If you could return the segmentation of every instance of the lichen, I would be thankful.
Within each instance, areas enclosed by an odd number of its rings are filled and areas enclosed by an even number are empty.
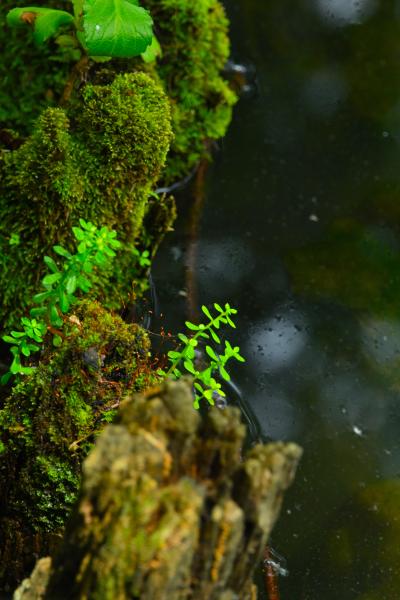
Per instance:
[[[38,282],[44,271],[43,256],[50,253],[53,244],[70,245],[71,229],[81,217],[116,230],[124,248],[113,263],[113,270],[102,278],[94,292],[109,306],[119,306],[129,301],[135,272],[132,252],[146,211],[149,194],[157,179],[164,164],[171,137],[170,112],[168,101],[160,86],[144,73],[118,75],[110,85],[87,85],[83,90],[81,103],[68,111],[58,108],[47,108],[39,118],[34,132],[21,147],[0,157],[0,177],[2,183],[0,237],[0,254],[3,262],[0,277],[0,319],[7,324],[15,323],[15,317],[23,312],[33,294],[37,291]],[[20,243],[10,247],[9,241],[12,233],[19,235]]]
[[[47,552],[50,538],[60,531],[75,499],[79,483],[81,463],[91,446],[95,437],[114,413],[122,394],[128,390],[137,391],[148,386],[153,377],[148,364],[149,343],[146,333],[136,324],[129,325],[91,301],[85,301],[78,304],[72,319],[67,320],[65,341],[59,349],[46,348],[35,372],[16,385],[0,411],[0,438],[3,451],[0,455],[1,516],[0,521],[0,564],[5,566],[6,572],[0,570],[0,581],[18,579],[33,560],[33,547]],[[14,567],[10,552],[20,557]]]

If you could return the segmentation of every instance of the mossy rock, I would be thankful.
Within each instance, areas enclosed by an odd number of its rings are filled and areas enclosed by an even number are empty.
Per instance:
[[[170,110],[168,101],[161,87],[146,73],[117,75],[110,85],[86,85],[82,93],[80,106],[68,111],[58,108],[47,108],[38,119],[34,132],[18,149],[0,154],[0,176],[2,187],[0,202],[0,267],[0,319],[5,325],[15,323],[15,318],[24,312],[34,293],[38,291],[38,283],[44,272],[43,256],[50,253],[54,244],[69,245],[72,235],[71,227],[77,224],[80,217],[116,230],[123,246],[113,264],[112,272],[107,273],[95,291],[108,307],[120,306],[129,302],[135,272],[135,259],[132,253],[148,204],[149,193],[157,180],[164,164],[171,137]],[[9,245],[11,234],[18,234],[20,241],[18,245]]]
[[[30,570],[38,552],[46,553],[57,538],[76,496],[80,478],[81,464],[97,434],[114,415],[122,394],[128,391],[138,391],[146,387],[153,379],[148,363],[149,342],[146,333],[136,324],[129,325],[105,310],[97,302],[85,301],[76,306],[75,313],[66,320],[65,331],[66,337],[60,349],[46,348],[37,368],[32,376],[28,376],[15,386],[0,411],[0,590],[7,582],[12,585]]]
[[[228,33],[229,24],[222,4],[216,0],[142,0],[141,4],[151,12],[155,25],[155,33],[162,47],[162,57],[153,65],[146,65],[141,59],[125,60],[117,59],[106,63],[105,71],[116,73],[146,70],[162,83],[171,103],[173,119],[174,140],[163,177],[164,182],[176,181],[185,176],[207,152],[207,142],[221,138],[226,132],[237,97],[221,74],[229,56],[230,48]],[[0,70],[4,84],[0,97],[0,145],[2,140],[1,128],[6,141],[8,128],[24,136],[31,131],[36,119],[46,106],[56,106],[63,93],[65,83],[73,64],[70,57],[51,40],[44,47],[38,48],[33,44],[32,37],[27,30],[10,30],[5,23],[6,12],[12,7],[27,5],[23,0],[5,1],[0,8],[0,41],[4,50]],[[98,71],[103,71],[103,66],[93,63],[87,77],[89,81],[96,79]],[[45,5],[66,10],[65,2],[60,0],[48,0]]]

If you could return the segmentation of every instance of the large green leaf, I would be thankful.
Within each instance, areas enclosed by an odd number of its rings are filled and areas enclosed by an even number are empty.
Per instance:
[[[11,26],[31,26],[33,29],[33,36],[37,44],[42,44],[50,37],[55,34],[62,25],[66,25],[72,23],[74,19],[73,15],[64,11],[38,7],[25,7],[21,8],[15,8],[9,11],[7,15],[7,23]]]
[[[132,57],[143,53],[152,42],[152,19],[149,13],[141,7],[137,6],[137,0],[84,0],[84,43],[90,56]]]

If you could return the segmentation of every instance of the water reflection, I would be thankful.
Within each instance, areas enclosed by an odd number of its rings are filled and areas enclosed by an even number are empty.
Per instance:
[[[400,147],[399,1],[391,0],[374,2],[346,0],[227,0],[234,39],[234,60],[255,62],[259,95],[243,100],[236,110],[234,122],[209,175],[207,195],[197,248],[198,304],[228,300],[239,309],[237,330],[229,332],[248,357],[232,374],[259,423],[263,438],[295,439],[306,449],[295,484],[286,499],[285,510],[274,532],[273,544],[287,559],[290,576],[281,581],[281,600],[395,600],[399,595],[400,495]],[[167,249],[159,257],[159,289],[170,330],[182,330],[178,316],[185,306],[179,293],[184,285],[184,269],[177,270]],[[178,262],[187,255],[188,241],[183,217],[171,244]],[[191,200],[181,198],[181,209]]]
[[[350,24],[356,24],[360,23],[373,13],[377,6],[377,2],[374,0],[315,0],[316,7],[323,19],[329,24],[335,26],[344,26]]]

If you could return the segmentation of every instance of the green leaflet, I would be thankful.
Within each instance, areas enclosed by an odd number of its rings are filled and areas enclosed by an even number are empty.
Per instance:
[[[34,39],[37,44],[43,44],[49,38],[56,33],[61,26],[69,24],[74,21],[73,15],[64,11],[38,7],[25,7],[21,8],[15,8],[9,11],[7,15],[7,23],[11,26],[29,26],[33,27],[33,35]]]
[[[132,57],[143,53],[151,43],[153,35],[152,30],[153,21],[149,13],[141,7],[137,6],[136,0],[85,0],[83,24],[84,30],[84,43],[90,56]]]

